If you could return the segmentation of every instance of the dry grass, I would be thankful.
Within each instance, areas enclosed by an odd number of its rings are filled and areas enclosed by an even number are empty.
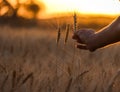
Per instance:
[[[55,31],[35,29],[15,29],[5,26],[7,27],[1,27],[0,30],[0,85],[0,91],[3,92],[120,92],[120,80],[119,76],[120,56],[120,47],[119,43],[97,51],[92,53],[88,51],[78,50],[76,48],[76,52],[74,61],[72,61],[73,59],[74,53],[74,45],[73,47],[74,42],[72,40],[70,36],[68,41],[67,42],[66,47],[64,44],[65,32],[61,30],[61,40],[59,40],[59,46],[57,49],[57,54],[56,51],[56,41],[55,43],[57,31],[57,29],[55,33]]]

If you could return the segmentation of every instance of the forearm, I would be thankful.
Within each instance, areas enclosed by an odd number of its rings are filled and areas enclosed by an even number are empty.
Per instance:
[[[120,15],[118,18],[114,20],[111,24],[106,27],[102,29],[98,32],[96,32],[94,36],[90,39],[89,43],[92,43],[90,44],[92,45],[87,47],[92,51],[93,50],[94,52],[95,49],[103,47],[109,44],[110,44],[120,41]]]

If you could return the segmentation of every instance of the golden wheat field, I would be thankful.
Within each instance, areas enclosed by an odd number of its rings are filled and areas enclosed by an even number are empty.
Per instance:
[[[100,49],[94,52],[85,51],[83,50],[79,50],[74,46],[74,42],[71,38],[71,34],[69,35],[68,40],[66,44],[64,44],[65,34],[64,30],[62,33],[61,37],[58,47],[56,43],[57,33],[57,29],[52,30],[50,26],[46,29],[42,28],[14,28],[7,26],[3,26],[1,27],[0,28],[0,92],[120,92],[120,68],[119,70],[120,64],[120,44],[118,43],[105,48]],[[103,26],[110,22],[111,20],[106,19],[106,23],[99,20],[97,22],[93,17],[92,22],[85,22],[85,19],[81,20],[83,22],[87,25],[85,26],[78,26],[81,27],[87,27],[87,26],[91,27],[98,29]],[[98,28],[94,25],[97,25],[97,27],[99,23],[99,27]],[[67,22],[63,23],[64,24]]]

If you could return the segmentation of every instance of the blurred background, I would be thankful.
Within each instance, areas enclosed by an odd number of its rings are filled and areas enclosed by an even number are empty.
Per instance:
[[[103,23],[109,22],[108,19],[112,18],[114,18],[120,14],[120,4],[119,0],[105,0],[107,1],[101,0],[91,0],[93,1],[85,0],[63,0],[24,0],[0,0],[0,24],[2,25],[6,24],[18,26],[28,26],[31,24],[34,26],[38,25],[42,27],[46,26],[50,26],[51,25],[47,25],[52,23],[56,29],[56,23],[57,25],[60,24],[62,22],[61,26],[62,25],[66,23],[64,22],[72,22],[71,18],[72,18],[74,10],[76,12],[77,12],[78,17],[81,17],[77,19],[81,21],[81,23],[80,24],[78,20],[78,26],[83,27],[81,26],[85,27],[87,26],[86,23],[89,24],[93,25],[100,26],[104,24],[101,24],[97,23],[102,21],[100,20],[104,18],[106,21]],[[48,22],[46,24],[45,20],[46,21]],[[87,21],[84,20],[88,19],[87,20]],[[113,19],[109,20],[111,21]],[[50,23],[48,23],[49,20]],[[107,17],[107,21],[106,19]],[[47,20],[48,18],[48,21]],[[24,24],[25,22],[25,25]]]

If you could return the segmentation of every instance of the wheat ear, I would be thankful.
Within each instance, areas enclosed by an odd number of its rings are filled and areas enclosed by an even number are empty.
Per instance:
[[[75,11],[74,13],[74,17],[73,15],[74,21],[74,32],[76,32],[77,26],[77,16]]]
[[[58,46],[60,38],[61,34],[61,30],[59,26],[58,29],[57,39],[58,40],[56,41]]]
[[[66,34],[64,43],[66,44],[68,39],[69,33],[69,23],[66,28]]]

